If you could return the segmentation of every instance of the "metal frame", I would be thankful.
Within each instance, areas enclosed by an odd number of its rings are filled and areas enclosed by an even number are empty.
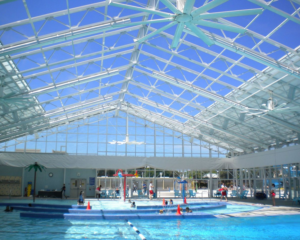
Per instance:
[[[213,8],[222,4],[226,4],[227,0],[206,1],[204,6],[195,9],[193,0],[187,0],[184,6],[176,6],[168,0],[155,1],[149,0],[137,4],[119,0],[107,1],[71,8],[67,0],[67,9],[31,18],[30,9],[24,0],[23,5],[28,17],[17,22],[0,26],[0,39],[12,33],[17,34],[21,39],[0,46],[0,143],[57,126],[67,125],[71,121],[113,111],[120,117],[119,111],[123,111],[146,120],[177,131],[189,137],[191,141],[195,138],[239,154],[249,153],[286,145],[292,142],[299,143],[300,101],[300,60],[299,47],[294,49],[283,42],[278,42],[270,38],[273,34],[283,29],[288,20],[300,25],[298,0],[289,1],[295,11],[289,14],[273,6],[273,1],[248,0],[263,8],[222,12],[213,12]],[[251,25],[259,21],[265,11],[270,11],[284,18],[283,22],[265,36],[248,29]],[[288,111],[278,115],[271,112],[255,116],[247,115],[248,109],[260,109],[268,100],[268,91],[273,92],[278,104],[286,103]],[[227,16],[241,16],[254,15],[245,27],[227,20]],[[84,25],[83,21],[90,11],[103,15],[103,21]],[[64,26],[65,30],[41,35],[46,25],[55,22]],[[188,35],[195,36],[208,45],[218,46],[220,50],[210,49],[189,39]],[[21,32],[22,26],[30,26],[33,33],[30,37]],[[74,23],[72,16],[79,11],[83,13],[82,19]],[[249,59],[263,65],[265,69],[259,69],[254,65],[244,62]],[[121,17],[124,8],[140,12]],[[94,43],[102,49],[85,53]],[[65,54],[64,58],[57,60],[52,56],[56,54]],[[226,50],[238,54],[237,58],[229,57]],[[243,38],[247,38],[253,45],[241,44]],[[273,50],[267,54],[264,49],[267,43]],[[170,34],[168,29],[177,24],[174,34]],[[67,24],[59,19],[64,15],[68,17]],[[113,7],[117,9],[114,16],[108,10]],[[128,36],[132,41],[120,45]],[[281,52],[281,58],[272,56],[277,52]],[[159,28],[152,27],[157,23],[165,25]],[[229,32],[235,32],[234,37],[228,37]],[[1,1],[2,7],[9,1]],[[40,23],[40,29],[36,28],[36,23]],[[220,29],[219,33],[210,29]],[[158,50],[163,54],[157,57]],[[166,6],[172,13],[165,11]],[[100,71],[93,71],[96,66]],[[72,76],[63,81],[67,75]]]

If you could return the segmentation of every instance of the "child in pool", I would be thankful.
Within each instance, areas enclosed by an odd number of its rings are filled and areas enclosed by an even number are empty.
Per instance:
[[[78,201],[78,205],[83,205],[84,203],[84,199],[82,194],[84,193],[81,191],[80,194]]]

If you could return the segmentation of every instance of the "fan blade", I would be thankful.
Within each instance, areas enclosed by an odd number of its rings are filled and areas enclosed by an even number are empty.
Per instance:
[[[186,23],[186,24],[197,36],[209,46],[213,45],[215,43],[210,39],[196,26],[194,24]]]
[[[220,29],[233,32],[240,33],[242,34],[246,32],[246,29],[239,28],[231,26],[225,25],[218,23],[216,23],[208,21],[199,20],[197,21],[193,21],[193,23],[199,25],[209,27]]]
[[[283,103],[277,106],[276,105],[276,109],[282,108],[287,105],[287,103]]]
[[[183,31],[184,25],[184,23],[179,23],[176,29],[176,30],[171,46],[171,48],[176,48],[178,45],[181,35]]]
[[[10,103],[11,101],[11,103],[16,102],[27,101],[30,99],[28,98],[5,98],[1,99],[1,101]]]
[[[266,105],[267,104],[262,104],[262,107],[266,109],[268,109]]]
[[[277,108],[271,111],[273,112],[271,113],[276,112],[287,112],[291,111],[289,112],[296,111],[300,111],[300,107],[296,106],[298,107],[293,107],[281,108],[277,109]]]
[[[165,30],[177,24],[177,22],[173,22],[171,23],[170,23],[167,25],[151,33],[139,39],[136,39],[134,40],[139,42],[139,43],[143,42],[148,39],[151,38],[151,37],[156,35]]]
[[[221,12],[211,13],[203,14],[195,18],[197,19],[194,20],[205,19],[212,19],[228,17],[244,16],[247,15],[254,15],[261,14],[263,10],[264,9],[251,9],[247,10],[243,10],[231,11]]]
[[[204,13],[228,1],[229,0],[215,0],[203,6],[198,8],[199,9],[194,10],[191,14],[192,16],[196,16],[202,13]]]
[[[174,14],[167,13],[160,11],[153,10],[145,8],[136,7],[131,5],[122,4],[118,3],[110,3],[110,6],[114,6],[124,8],[133,10],[141,12],[146,12],[151,14],[155,14],[163,17],[172,17],[173,15]]]
[[[166,18],[164,19],[149,20],[145,21],[133,22],[121,24],[115,24],[110,26],[113,27],[118,28],[122,27],[126,27],[138,25],[143,25],[156,23],[169,22],[173,20],[173,18]]]
[[[249,113],[245,115],[258,115],[263,114],[263,112],[259,112],[257,113]]]
[[[196,0],[186,0],[185,5],[183,11],[183,13],[190,14],[193,9],[193,8],[195,1]]]
[[[178,9],[168,0],[160,0],[160,2],[161,2],[168,8],[173,12],[176,14],[178,14],[183,13]]]

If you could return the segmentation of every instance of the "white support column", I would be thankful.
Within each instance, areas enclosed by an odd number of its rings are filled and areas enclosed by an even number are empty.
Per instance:
[[[288,164],[288,174],[287,178],[288,182],[288,186],[286,186],[288,189],[287,188],[288,198],[286,198],[287,201],[287,199],[291,200],[292,199],[291,192],[291,186],[292,188],[291,183],[291,170],[290,172],[291,168],[291,164]]]
[[[156,157],[156,125],[155,123],[154,130],[154,157]]]
[[[181,135],[182,137],[182,157],[184,157],[184,143],[183,134]]]
[[[22,193],[21,197],[25,196],[24,195],[25,181],[24,183],[25,179],[25,169],[23,166],[22,171],[22,184],[21,195]]]
[[[95,189],[94,193],[95,195],[95,199],[97,197],[96,194],[96,189],[98,185],[97,178],[97,169],[95,169]]]
[[[210,178],[209,183],[209,197],[211,198],[213,196],[212,189],[212,172],[210,169],[210,176],[209,180]]]
[[[240,177],[239,181],[240,185],[239,183],[240,187],[240,193],[244,192],[243,191],[243,170],[241,169],[239,169],[239,177]]]
[[[63,183],[66,184],[66,168],[64,168],[64,174],[63,179]]]

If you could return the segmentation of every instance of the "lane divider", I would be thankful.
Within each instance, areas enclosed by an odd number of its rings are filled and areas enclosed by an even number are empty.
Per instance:
[[[142,240],[146,240],[146,238],[141,234],[139,230],[135,227],[134,226],[132,223],[127,220],[126,219],[127,222],[134,230],[139,236]]]

